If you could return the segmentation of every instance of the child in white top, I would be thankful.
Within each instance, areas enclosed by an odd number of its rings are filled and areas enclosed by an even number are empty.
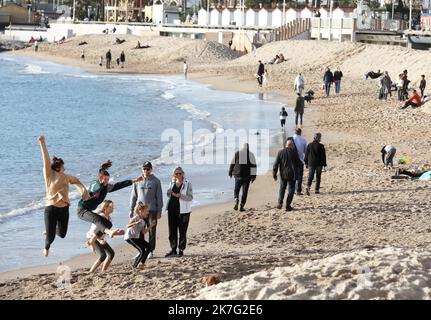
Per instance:
[[[269,74],[267,69],[265,69],[263,76],[263,80],[262,85],[266,87],[267,85],[268,87],[269,79]]]

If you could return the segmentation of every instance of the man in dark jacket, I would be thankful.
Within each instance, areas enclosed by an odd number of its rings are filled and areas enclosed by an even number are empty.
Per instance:
[[[253,153],[249,151],[249,144],[245,143],[242,149],[236,152],[229,169],[229,177],[235,176],[235,186],[234,193],[235,203],[234,210],[238,210],[239,198],[240,189],[242,188],[242,194],[240,206],[240,211],[245,211],[244,207],[247,199],[248,191],[251,182],[255,182],[257,171],[256,165],[256,161],[255,157]]]
[[[273,177],[276,182],[277,178],[277,172],[280,171],[280,183],[278,203],[277,208],[281,209],[283,204],[286,187],[288,187],[288,195],[286,201],[286,211],[291,211],[294,209],[290,206],[293,200],[295,188],[295,174],[297,171],[300,164],[300,160],[296,151],[294,145],[293,141],[289,139],[286,144],[286,148],[280,150],[278,154],[275,162],[273,168]]]
[[[326,159],[326,154],[324,145],[320,143],[321,139],[321,134],[316,132],[313,142],[309,143],[307,147],[304,159],[304,163],[308,169],[308,178],[306,192],[307,195],[310,195],[310,189],[314,178],[314,174],[316,174],[316,178],[315,193],[317,194],[319,193],[321,178],[322,169],[327,166]]]
[[[262,87],[263,75],[265,70],[264,65],[260,59],[259,61],[259,65],[257,73],[258,78],[257,76],[258,85],[261,87]]]
[[[323,80],[325,87],[326,95],[328,98],[330,91],[331,85],[333,81],[333,75],[329,68],[328,66],[324,74]]]
[[[110,69],[111,62],[112,58],[111,50],[109,49],[106,54],[105,59],[106,57],[106,68],[109,69]]]

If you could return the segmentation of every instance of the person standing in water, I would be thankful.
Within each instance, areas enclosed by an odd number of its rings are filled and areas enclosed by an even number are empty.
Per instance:
[[[90,198],[87,200],[82,199],[78,204],[77,212],[79,219],[95,224],[100,231],[107,234],[111,237],[122,234],[121,230],[111,230],[112,224],[109,220],[93,212],[103,201],[109,192],[113,192],[132,185],[134,183],[141,181],[143,177],[139,177],[133,180],[126,180],[113,184],[109,184],[110,175],[107,170],[111,167],[112,163],[109,159],[99,169],[98,179],[90,185],[89,190]]]
[[[38,139],[41,149],[43,160],[43,173],[45,182],[46,194],[46,205],[44,213],[45,229],[46,236],[44,254],[47,258],[49,254],[49,249],[55,238],[56,234],[63,239],[66,236],[68,227],[70,199],[69,198],[69,184],[74,184],[82,195],[82,201],[89,199],[89,195],[83,184],[74,176],[65,175],[65,169],[63,160],[54,156],[51,162],[46,145],[44,136],[42,134]]]

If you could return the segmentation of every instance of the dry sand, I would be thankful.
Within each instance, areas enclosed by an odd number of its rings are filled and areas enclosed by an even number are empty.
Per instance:
[[[91,256],[85,264],[73,264],[71,290],[57,290],[56,275],[42,267],[0,275],[0,299],[107,299],[232,298],[294,298],[365,299],[430,298],[430,251],[431,237],[430,206],[430,182],[413,180],[391,180],[392,173],[383,169],[380,152],[382,146],[392,142],[397,148],[396,160],[405,152],[412,160],[411,166],[431,163],[431,118],[428,105],[415,109],[399,110],[395,97],[384,102],[377,100],[377,81],[363,79],[364,73],[372,69],[388,70],[393,78],[404,69],[408,69],[413,87],[423,73],[430,79],[426,52],[388,46],[310,41],[289,41],[270,43],[250,54],[234,60],[226,47],[187,39],[153,38],[148,39],[126,36],[127,48],[136,45],[137,40],[158,49],[151,53],[126,51],[126,68],[121,72],[166,73],[181,73],[182,58],[188,60],[192,79],[210,83],[217,89],[250,92],[258,92],[253,76],[259,59],[266,61],[279,52],[283,52],[289,61],[269,67],[271,85],[260,92],[283,94],[282,101],[290,104],[294,101],[293,80],[299,70],[306,79],[306,89],[316,90],[316,98],[309,107],[313,110],[305,114],[304,135],[309,142],[315,132],[321,132],[331,170],[322,174],[321,195],[295,196],[293,205],[296,210],[289,213],[274,208],[278,192],[278,184],[269,176],[260,176],[252,186],[246,213],[232,211],[230,203],[199,209],[192,213],[186,257],[148,260],[146,271],[132,271],[130,264],[131,251],[118,250],[118,260],[108,274],[92,275],[87,273]],[[101,69],[96,64],[97,57],[105,52],[115,38],[104,36],[79,37],[63,45],[40,45],[40,53],[22,53],[80,66],[94,71]],[[341,97],[324,98],[320,88],[325,66],[340,66],[344,74]],[[370,269],[371,290],[359,286],[356,265]],[[202,291],[202,277],[213,273],[221,280],[220,284]],[[87,49],[85,62],[80,61],[77,43],[84,40],[92,44]],[[159,243],[167,243],[166,232],[159,235]],[[247,287],[246,282],[251,279],[255,285]]]

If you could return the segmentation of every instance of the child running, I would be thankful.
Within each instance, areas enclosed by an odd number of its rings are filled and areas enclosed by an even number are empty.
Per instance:
[[[89,231],[87,233],[87,245],[92,248],[92,252],[99,254],[99,259],[95,261],[90,270],[90,272],[95,272],[103,262],[102,271],[103,272],[107,271],[114,257],[115,253],[114,251],[104,238],[104,235],[98,227],[94,224],[92,224]],[[111,200],[104,200],[94,212],[99,214],[110,221],[111,221],[111,215],[115,206]],[[118,232],[118,235],[124,235],[124,230]]]
[[[103,164],[99,170],[98,180],[92,183],[89,188],[90,199],[86,200],[82,199],[78,204],[77,212],[79,219],[92,223],[94,223],[101,232],[107,234],[111,237],[121,234],[121,230],[111,230],[112,224],[109,220],[98,214],[93,212],[103,201],[105,198],[108,192],[113,192],[129,186],[140,181],[144,178],[141,176],[133,180],[126,180],[113,184],[109,184],[110,175],[107,169],[111,168],[112,162],[109,160]]]
[[[286,129],[285,128],[285,125],[287,117],[288,117],[288,113],[286,112],[285,107],[282,107],[281,111],[280,112],[280,122],[282,130]]]
[[[69,184],[74,184],[81,194],[82,196],[82,201],[88,200],[89,196],[87,191],[80,181],[76,177],[67,175],[65,173],[64,163],[62,159],[54,156],[51,162],[45,141],[45,138],[42,134],[38,139],[41,149],[43,160],[43,172],[46,190],[46,205],[44,213],[46,239],[45,244],[44,255],[46,258],[49,254],[49,249],[55,238],[56,234],[61,238],[65,238],[68,229],[69,213],[70,200],[69,197]]]
[[[136,205],[134,211],[136,215],[130,219],[124,238],[125,240],[139,251],[139,253],[134,262],[133,267],[142,269],[144,268],[147,257],[151,250],[150,244],[145,240],[143,235],[156,225],[156,220],[152,221],[149,227],[145,227],[145,221],[149,216],[149,211],[148,206],[143,203],[144,202],[139,201]]]

